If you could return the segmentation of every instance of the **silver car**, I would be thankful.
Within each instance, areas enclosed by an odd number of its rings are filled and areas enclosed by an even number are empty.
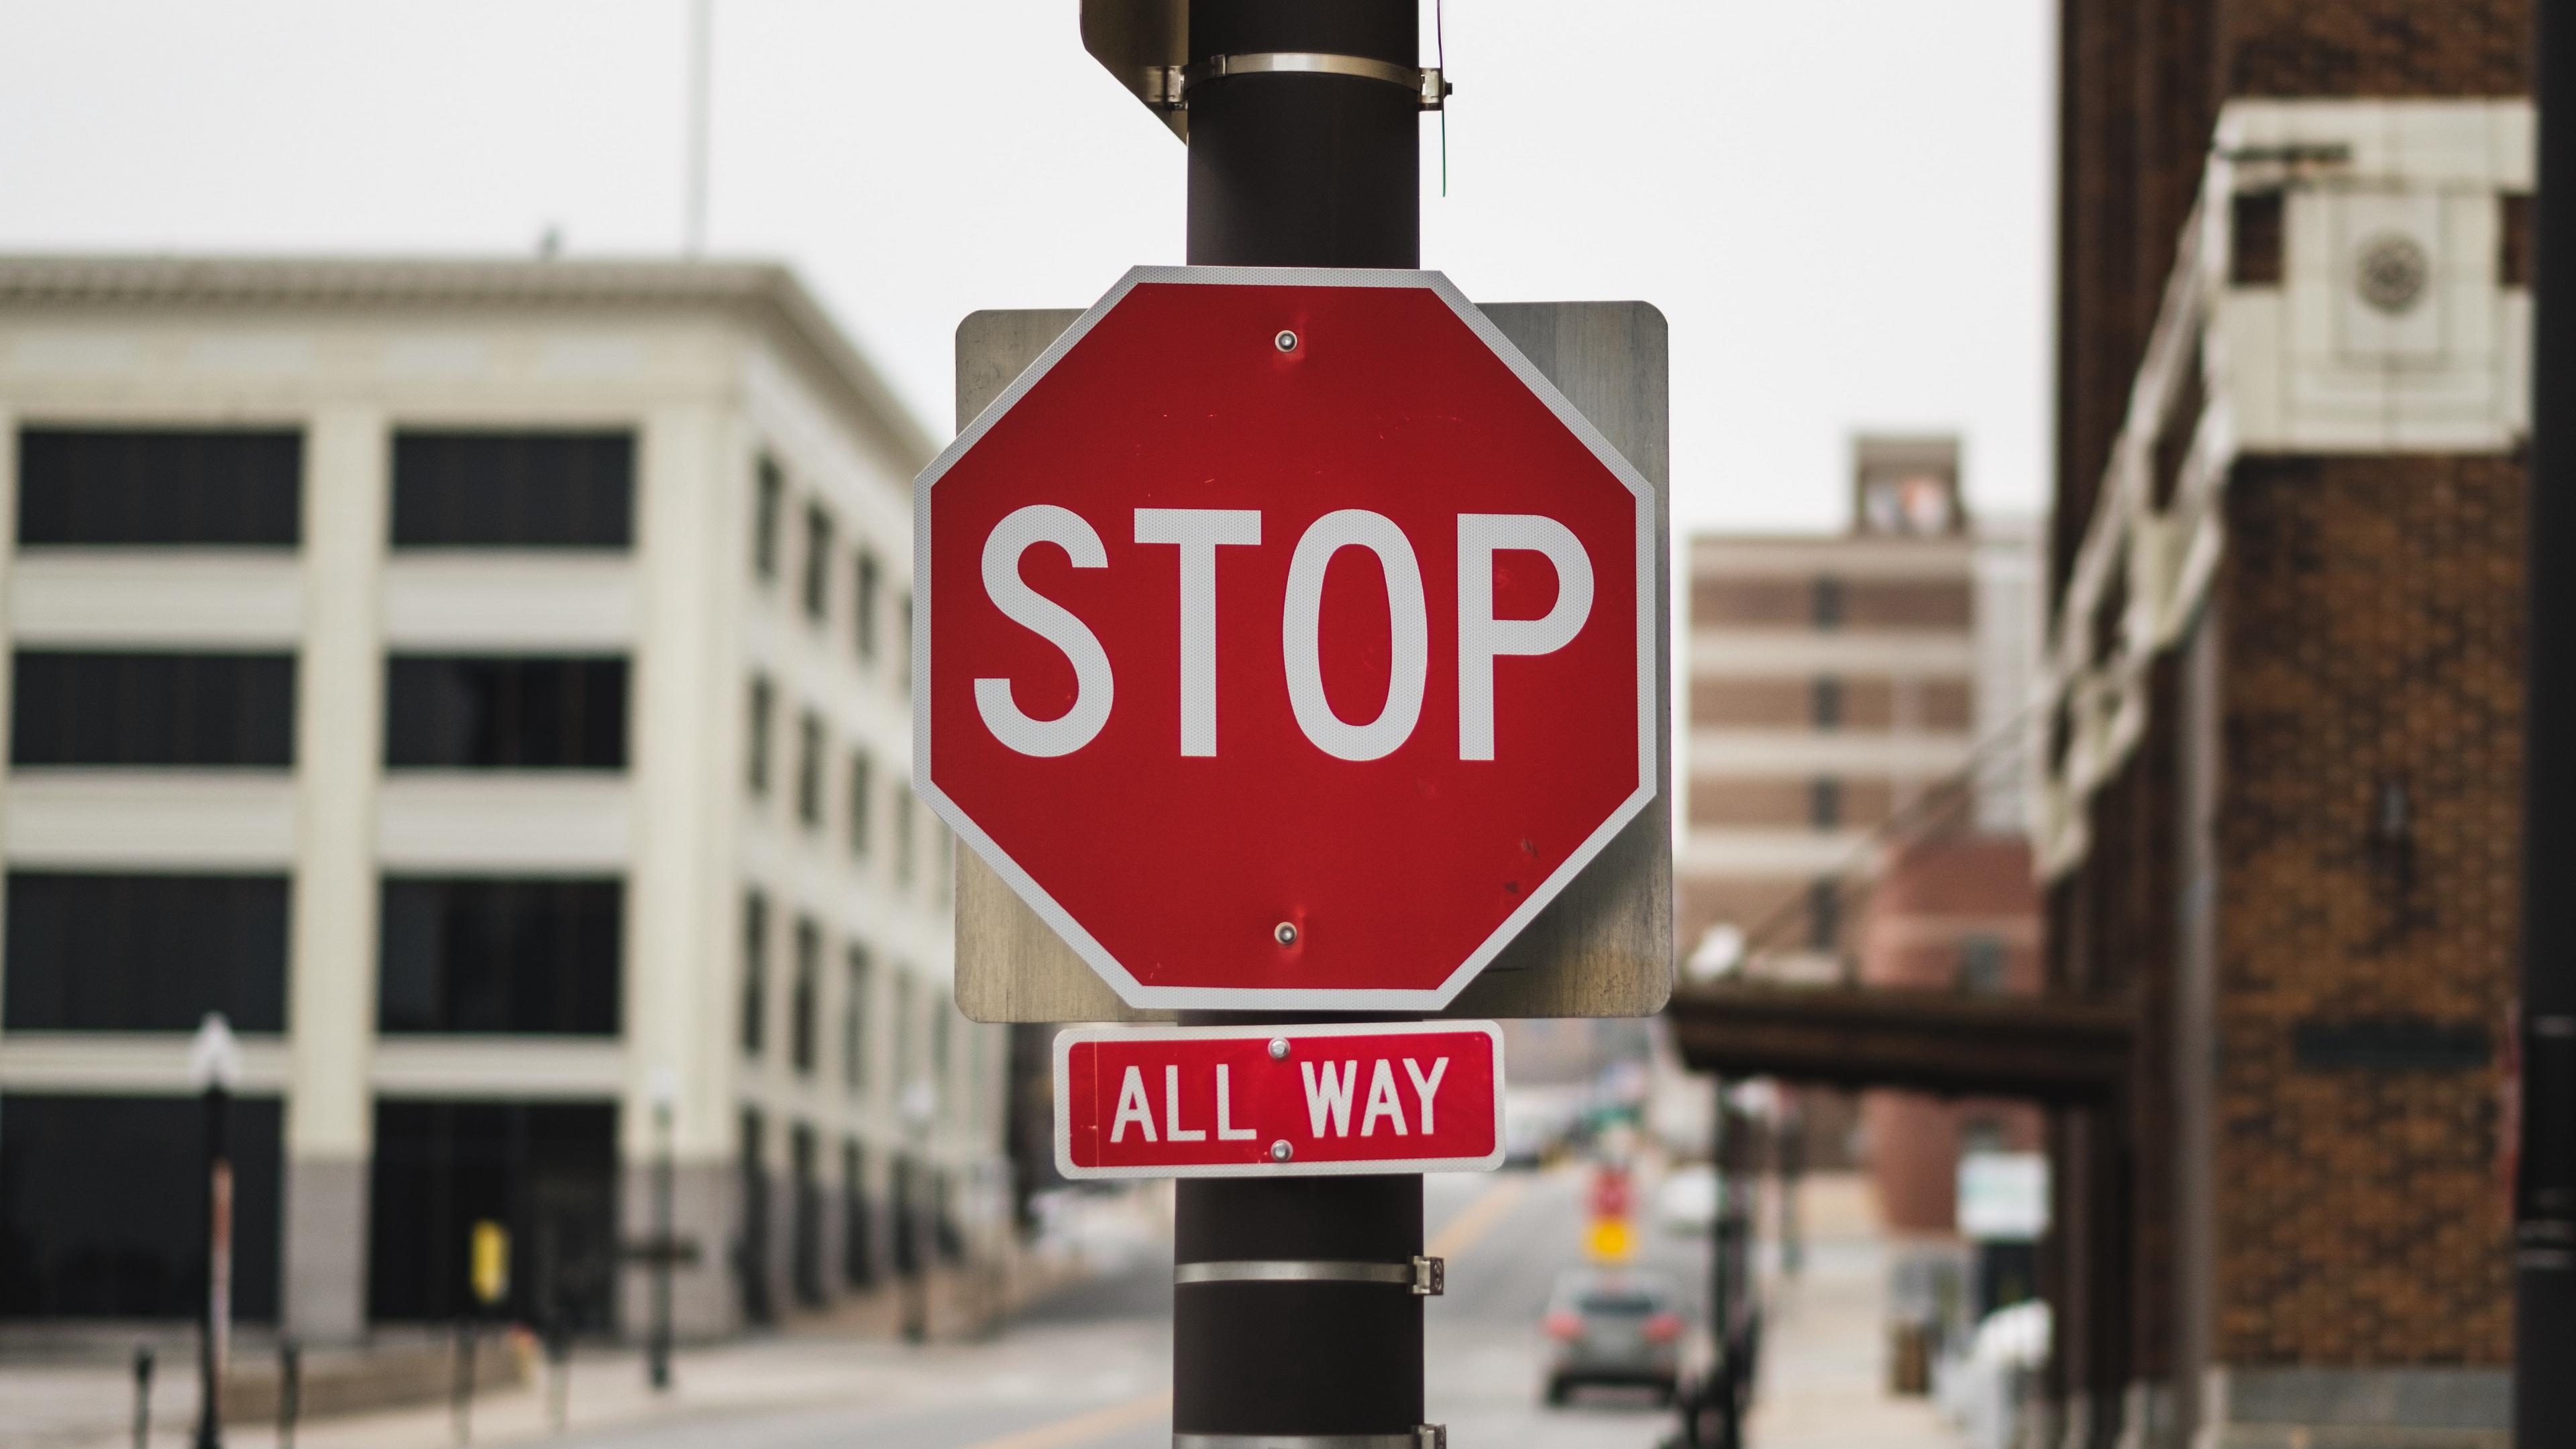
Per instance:
[[[1680,1288],[1670,1274],[1648,1270],[1590,1267],[1562,1273],[1551,1296],[1542,1326],[1547,1339],[1545,1397],[1549,1404],[1563,1404],[1579,1384],[1646,1386],[1669,1404],[1677,1389],[1685,1325]]]

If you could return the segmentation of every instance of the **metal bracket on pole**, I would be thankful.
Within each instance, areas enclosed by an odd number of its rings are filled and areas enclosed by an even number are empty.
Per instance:
[[[1442,1296],[1445,1291],[1445,1259],[1417,1255],[1407,1264],[1326,1261],[1238,1260],[1177,1264],[1174,1270],[1175,1285],[1253,1282],[1331,1282],[1381,1284],[1406,1287],[1416,1296]]]
[[[1441,110],[1454,88],[1437,67],[1410,67],[1365,57],[1307,52],[1268,52],[1214,56],[1190,66],[1161,65],[1144,67],[1140,96],[1149,107],[1161,112],[1187,110],[1186,92],[1213,81],[1250,74],[1333,74],[1380,81],[1400,86],[1416,94],[1420,110]]]

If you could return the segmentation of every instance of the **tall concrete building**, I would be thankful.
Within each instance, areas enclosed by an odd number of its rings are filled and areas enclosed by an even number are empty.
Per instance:
[[[201,1285],[199,1131],[186,1043],[205,1012],[223,1011],[244,1042],[245,1076],[231,1122],[239,1185],[235,1308],[320,1343],[461,1311],[474,1223],[512,1230],[511,1315],[631,1331],[647,1309],[642,1273],[620,1250],[650,1232],[653,1166],[673,1162],[677,1233],[698,1249],[674,1284],[684,1334],[771,1318],[957,1250],[998,1187],[1003,1042],[950,1006],[949,843],[909,793],[909,483],[932,443],[792,276],[774,266],[111,259],[0,260],[0,604],[11,649],[0,837],[7,858],[5,960],[0,962],[0,1315],[144,1318],[182,1313]]]
[[[1956,807],[1971,828],[2019,833],[2022,794],[2008,726],[2020,715],[2033,646],[2031,537],[2023,525],[1972,525],[1962,504],[1955,439],[1865,437],[1856,442],[1850,531],[1840,536],[1703,535],[1691,541],[1686,829],[1676,874],[1683,939],[1703,970],[1742,954],[1754,975],[1840,981],[1857,969],[1859,893],[1878,863],[1877,835],[1893,816]],[[1974,790],[1947,788],[1975,763]]]

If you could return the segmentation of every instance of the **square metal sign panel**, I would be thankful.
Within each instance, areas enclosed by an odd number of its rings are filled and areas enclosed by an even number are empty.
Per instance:
[[[1656,793],[1656,503],[1651,486],[1443,276],[1429,272],[1139,267],[1065,332],[916,481],[915,781],[932,808],[1133,1007],[1435,1010],[1453,998]]]

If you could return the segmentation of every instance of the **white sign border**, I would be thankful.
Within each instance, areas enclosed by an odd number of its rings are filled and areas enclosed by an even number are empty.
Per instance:
[[[1659,678],[1656,631],[1664,562],[1656,547],[1655,488],[1442,273],[1429,270],[1141,266],[1132,268],[990,403],[915,480],[912,659],[914,788],[959,838],[977,852],[1132,1008],[1148,1009],[1322,1010],[1438,1010],[1448,1005],[1656,796]],[[1434,989],[1161,987],[1143,984],[937,786],[932,776],[929,675],[931,614],[930,492],[940,478],[1136,286],[1146,284],[1422,288],[1438,296],[1635,497],[1637,548],[1638,787]]]
[[[1491,1171],[1502,1167],[1506,1147],[1501,1105],[1506,1081],[1503,1033],[1497,1021],[1445,1019],[1413,1022],[1328,1025],[1280,1024],[1242,1027],[1130,1026],[1076,1027],[1057,1033],[1052,1050],[1052,1131],[1057,1171],[1069,1180],[1145,1180],[1167,1178],[1270,1178],[1292,1176],[1408,1175],[1417,1173]],[[1285,1036],[1290,1042],[1390,1035],[1417,1035],[1429,1032],[1482,1032],[1491,1042],[1495,1096],[1494,1149],[1484,1156],[1331,1162],[1222,1164],[1185,1167],[1085,1168],[1074,1165],[1070,1154],[1069,1059],[1072,1046],[1078,1042],[1112,1040],[1262,1040]]]

